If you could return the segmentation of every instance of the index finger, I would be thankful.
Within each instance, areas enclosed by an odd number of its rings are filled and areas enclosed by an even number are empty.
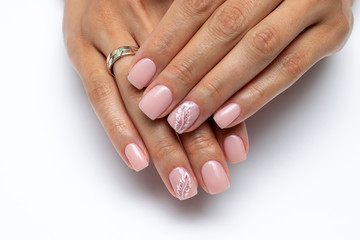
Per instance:
[[[186,44],[202,25],[210,16],[218,6],[219,7],[225,0],[175,0],[161,21],[148,38],[142,45],[133,60],[130,66],[131,70],[129,74],[128,79],[132,85],[139,89],[144,88],[158,73],[162,71],[171,60]]]

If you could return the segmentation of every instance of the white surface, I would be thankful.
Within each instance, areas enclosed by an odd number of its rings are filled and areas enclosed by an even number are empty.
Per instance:
[[[360,46],[360,3],[356,1],[354,8],[356,22],[353,34],[342,52],[318,64],[294,86],[262,110],[248,121],[251,151],[246,162],[231,166],[232,186],[229,191],[218,196],[210,196],[201,191],[195,199],[181,202],[172,197],[163,185],[153,166],[138,175],[129,170],[117,155],[90,106],[80,81],[68,62],[61,36],[62,1],[3,1],[0,11],[1,44],[0,49],[1,82],[0,95],[1,122],[0,131],[0,240],[43,239],[197,239],[287,239],[360,239],[360,153],[359,149],[360,121],[360,68],[359,64]]]

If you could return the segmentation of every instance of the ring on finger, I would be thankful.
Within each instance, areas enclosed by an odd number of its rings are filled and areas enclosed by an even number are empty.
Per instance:
[[[135,55],[139,48],[140,47],[130,46],[123,46],[116,49],[109,54],[106,60],[107,68],[109,73],[114,77],[113,68],[112,70],[114,63],[120,59],[120,58],[131,55]]]

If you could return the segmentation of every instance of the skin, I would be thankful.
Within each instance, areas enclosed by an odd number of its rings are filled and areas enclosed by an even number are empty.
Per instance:
[[[136,89],[126,80],[133,56],[127,56],[119,60],[114,66],[115,80],[107,71],[105,61],[108,54],[118,47],[127,45],[134,46],[142,44],[160,21],[173,1],[148,0],[143,2],[132,0],[115,1],[95,0],[66,0],[65,5],[63,29],[65,42],[71,62],[79,74],[82,80],[92,106],[117,151],[128,166],[132,167],[125,154],[125,147],[130,143],[136,143],[141,149],[148,162],[151,158],[166,187],[172,195],[177,197],[169,180],[169,174],[175,167],[182,167],[186,169],[193,179],[195,185],[200,184],[204,190],[209,192],[203,180],[201,169],[204,163],[210,160],[216,160],[222,165],[228,178],[230,177],[223,146],[224,139],[230,135],[237,135],[242,139],[247,154],[249,148],[247,132],[244,123],[224,132],[207,120],[195,131],[181,136],[181,143],[173,130],[164,119],[153,121],[149,120],[140,110],[137,106],[144,92]]]
[[[319,60],[340,50],[346,41],[351,31],[353,23],[352,6],[353,0],[289,0],[285,1],[231,0],[175,0],[164,17],[151,35],[141,46],[132,63],[131,68],[141,59],[148,58],[156,64],[156,72],[145,90],[144,95],[156,86],[163,85],[170,89],[172,96],[172,102],[157,118],[162,118],[177,110],[176,108],[186,101],[191,101],[197,104],[201,112],[197,120],[184,132],[189,132],[195,130],[212,115],[217,113],[230,104],[237,104],[240,108],[240,114],[222,129],[235,126],[248,118],[280,93],[288,88]]]

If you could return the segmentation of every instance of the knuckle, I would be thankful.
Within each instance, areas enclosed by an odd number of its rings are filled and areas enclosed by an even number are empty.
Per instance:
[[[159,158],[157,159],[162,160],[170,158],[176,154],[178,154],[179,150],[171,140],[167,137],[162,137],[162,138],[158,140],[157,144],[154,145],[154,154],[155,152],[154,158]]]
[[[174,48],[172,44],[175,41],[172,41],[172,37],[170,36],[174,36],[169,32],[166,32],[166,33],[159,36],[155,36],[153,40],[152,41],[152,48],[159,56],[172,57],[173,53],[172,49]]]
[[[81,20],[81,31],[84,35],[91,32],[92,28],[93,30],[97,29],[97,27],[98,23],[97,18],[93,11],[88,11],[88,12],[84,14]]]
[[[192,149],[196,150],[200,150],[204,149],[207,152],[211,152],[214,148],[214,138],[210,136],[209,135],[208,131],[197,131],[192,134],[192,140],[191,145]]]
[[[340,36],[345,37],[351,32],[353,23],[353,16],[351,12],[350,16],[343,14],[342,14],[337,18],[338,20],[338,29]]]
[[[182,0],[182,1],[184,5],[191,14],[200,14],[206,12],[208,12],[211,8],[213,4],[213,1],[211,0]]]
[[[72,58],[76,55],[82,50],[84,46],[82,38],[80,34],[74,33],[73,32],[66,34],[64,37],[64,43],[66,47],[68,53],[70,57],[71,58]]]
[[[180,59],[182,60],[175,60],[177,61],[170,65],[169,66],[168,72],[169,72],[171,76],[175,76],[177,80],[177,81],[181,81],[182,86],[186,87],[188,86],[192,86],[193,76],[193,65],[191,60],[189,59],[183,60],[185,59]]]
[[[256,84],[250,84],[246,89],[249,95],[253,102],[258,102],[260,100],[265,98],[265,94],[263,88]]]
[[[291,79],[295,79],[299,78],[302,74],[304,70],[305,67],[304,60],[300,55],[295,53],[293,53],[286,55],[281,61],[281,65],[280,63],[281,68],[285,73],[291,77]]]
[[[123,119],[119,118],[115,118],[113,119],[112,119],[108,127],[108,131],[107,129],[109,135],[124,136],[131,136],[131,132],[130,131],[127,122]]]
[[[250,38],[251,44],[252,47],[257,55],[263,56],[267,56],[273,53],[277,49],[280,44],[279,43],[277,32],[274,28],[269,26],[265,26],[255,31]]]
[[[224,90],[221,79],[219,80],[218,80],[215,78],[214,78],[210,81],[206,81],[204,89],[205,89],[204,93],[208,96],[211,96],[211,99],[215,102],[219,101],[223,98],[224,94]]]
[[[102,76],[101,75],[91,74],[89,77],[90,80],[86,81],[88,82],[87,93],[89,99],[91,103],[95,104],[107,98],[113,94],[114,93],[114,89],[112,83]]]
[[[334,17],[332,21],[328,22],[325,24],[325,28],[324,35],[327,36],[327,40],[326,45],[328,50],[326,55],[330,55],[334,54],[338,52],[342,49],[350,34],[352,30],[353,26],[353,15],[351,11],[349,12],[351,13],[344,14],[346,13],[341,13]]]
[[[215,12],[210,23],[210,27],[215,33],[217,35],[221,37],[232,37],[238,35],[242,29],[245,24],[247,12],[247,8],[243,6],[245,4],[240,4],[240,7],[238,4],[237,6],[231,5],[224,7]]]

